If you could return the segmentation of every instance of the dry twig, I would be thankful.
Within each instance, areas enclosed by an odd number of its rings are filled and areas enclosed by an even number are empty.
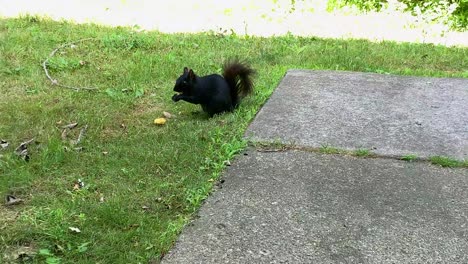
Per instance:
[[[70,129],[70,130],[76,127],[78,124],[76,121],[75,123],[73,123],[66,125],[62,126],[62,128],[66,129]]]
[[[85,125],[80,131],[79,135],[77,139],[74,143],[76,145],[80,143],[84,136],[84,134],[85,134],[88,127],[88,125]]]
[[[65,141],[67,137],[69,131],[76,127],[79,124],[76,122],[74,123],[69,124],[61,127],[63,128],[61,135],[61,139]]]
[[[60,84],[59,83],[57,79],[53,79],[49,73],[48,69],[47,68],[47,64],[50,58],[52,58],[56,53],[58,51],[63,48],[74,45],[78,43],[85,42],[83,41],[95,40],[95,38],[85,38],[87,39],[83,39],[73,42],[64,44],[60,46],[53,50],[50,54],[44,61],[42,64],[45,73],[48,79],[51,81],[52,85],[57,85],[57,86],[77,91],[82,90],[94,90],[98,89],[94,87],[76,87]]]

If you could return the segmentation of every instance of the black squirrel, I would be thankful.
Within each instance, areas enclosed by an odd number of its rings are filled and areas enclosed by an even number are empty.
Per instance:
[[[180,93],[173,95],[172,100],[176,102],[182,100],[195,104],[200,104],[204,112],[208,113],[211,117],[216,114],[224,112],[230,112],[237,108],[241,99],[253,92],[253,82],[252,78],[255,72],[250,66],[236,59],[229,61],[224,64],[222,76],[217,74],[213,74],[200,77],[194,74],[193,70],[184,66],[183,73],[176,81],[174,91]]]

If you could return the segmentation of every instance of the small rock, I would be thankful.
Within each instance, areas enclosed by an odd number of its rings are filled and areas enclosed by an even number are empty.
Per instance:
[[[172,118],[174,116],[168,112],[164,111],[163,114],[164,117],[168,119]]]

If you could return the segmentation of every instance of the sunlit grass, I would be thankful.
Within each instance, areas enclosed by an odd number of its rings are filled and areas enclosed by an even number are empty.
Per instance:
[[[134,26],[138,29],[155,30],[168,33],[181,32],[197,32],[206,31],[223,32],[261,36],[283,35],[289,33],[302,36],[311,36],[337,38],[361,38],[375,41],[388,40],[424,43],[433,43],[445,45],[459,45],[468,46],[468,32],[451,32],[445,25],[428,23],[400,11],[393,1],[389,1],[391,6],[381,12],[358,13],[351,8],[327,13],[327,0],[296,1],[284,0],[275,1],[267,0],[239,0],[235,1],[225,0],[201,0],[197,1],[185,0],[176,1],[150,0],[133,0],[129,1],[115,0],[104,1],[60,0],[44,0],[40,1],[32,0],[0,0],[0,16],[12,17],[27,13],[32,14],[46,15],[57,20],[64,19],[70,19],[80,23],[86,23],[91,22],[115,26],[119,25]],[[291,2],[295,3],[294,9],[291,9]]]

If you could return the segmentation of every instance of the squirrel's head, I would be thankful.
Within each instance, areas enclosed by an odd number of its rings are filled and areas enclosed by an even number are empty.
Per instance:
[[[184,67],[182,75],[178,77],[178,78],[175,85],[173,90],[176,92],[186,94],[190,94],[191,90],[196,80],[196,76],[192,69],[188,69],[187,67]]]

